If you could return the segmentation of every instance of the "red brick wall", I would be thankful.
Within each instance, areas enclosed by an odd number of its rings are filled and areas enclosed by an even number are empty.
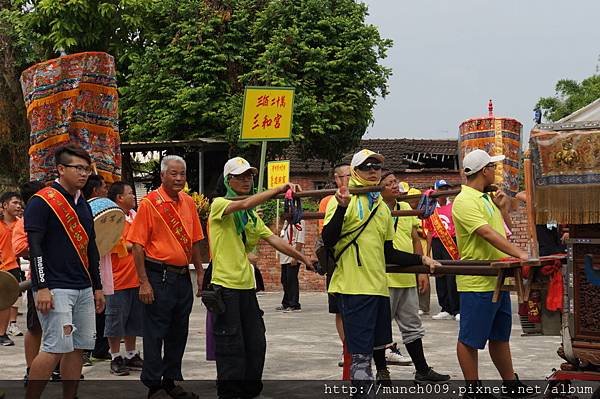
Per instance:
[[[265,284],[266,291],[276,291],[281,290],[280,277],[280,265],[274,249],[268,244],[261,239],[259,246],[259,259],[258,266],[261,271]],[[305,291],[323,291],[325,288],[325,277],[307,270],[302,266],[299,274],[300,288]],[[313,220],[309,220],[305,222],[306,231],[304,251],[308,256],[312,256],[318,229],[317,221]],[[274,226],[271,226],[275,234],[280,233],[275,230]]]
[[[258,266],[261,270],[267,291],[281,291],[280,276],[280,266],[274,249],[265,242],[261,240],[259,247],[259,259]],[[441,173],[415,173],[397,174],[398,177],[418,187],[428,187],[437,179],[443,178],[451,182],[459,182],[460,178],[458,172],[445,172]],[[523,206],[512,215],[513,234],[510,240],[525,250],[527,241],[527,225],[525,209]],[[325,287],[325,278],[307,270],[303,266],[299,274],[301,291],[323,291]],[[306,222],[306,235],[305,252],[308,256],[312,256],[317,234],[317,221],[311,220]],[[308,190],[313,189],[313,181],[325,181],[327,176],[293,176],[291,180],[301,185],[303,189]],[[280,233],[275,230],[275,226],[271,226],[275,234]]]
[[[528,227],[526,213],[526,207],[521,207],[511,215],[512,223],[512,236],[510,237],[510,241],[522,248],[525,251],[528,240],[528,233],[527,231]]]

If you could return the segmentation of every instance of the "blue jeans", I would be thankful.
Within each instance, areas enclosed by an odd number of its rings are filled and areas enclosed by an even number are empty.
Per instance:
[[[89,350],[94,349],[96,331],[95,324],[95,308],[92,287],[80,290],[70,289],[54,289],[50,290],[53,300],[53,309],[45,314],[37,312],[43,333],[41,351],[49,353],[69,353],[76,349]],[[65,331],[65,327],[71,327],[72,331]]]

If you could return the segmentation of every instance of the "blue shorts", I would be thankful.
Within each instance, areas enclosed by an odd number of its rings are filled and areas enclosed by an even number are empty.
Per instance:
[[[502,292],[497,303],[492,303],[493,292],[460,292],[460,324],[458,341],[474,349],[484,349],[488,340],[509,342],[512,324],[512,316],[510,296],[508,292]]]
[[[337,303],[343,320],[346,344],[350,354],[372,354],[374,348],[382,347],[392,342],[392,335],[390,301],[388,297],[371,295],[358,295],[336,294]]]
[[[53,300],[53,308],[46,314],[37,311],[42,330],[42,336],[41,351],[49,353],[69,353],[76,349],[90,350],[94,348],[96,335],[94,294],[91,287],[82,290],[68,289],[50,289]]]
[[[121,337],[132,336],[143,337],[143,331],[144,305],[139,298],[139,288],[130,288],[121,290],[115,290],[113,295],[106,295],[105,324],[104,337]]]

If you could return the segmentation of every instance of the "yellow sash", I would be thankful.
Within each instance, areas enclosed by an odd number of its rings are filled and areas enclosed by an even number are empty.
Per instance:
[[[89,266],[88,251],[89,237],[84,228],[80,222],[75,210],[71,206],[61,192],[51,187],[46,187],[34,194],[44,200],[49,206],[62,224],[80,259],[89,278],[90,276],[88,270]]]
[[[459,252],[456,244],[448,232],[440,218],[437,209],[436,209],[430,217],[431,222],[434,230],[447,251],[453,260],[459,260],[460,258]]]
[[[143,200],[146,200],[158,214],[166,225],[171,233],[184,251],[188,261],[191,259],[192,253],[192,240],[185,228],[181,220],[180,216],[171,202],[164,201],[157,189],[156,190],[149,193]]]

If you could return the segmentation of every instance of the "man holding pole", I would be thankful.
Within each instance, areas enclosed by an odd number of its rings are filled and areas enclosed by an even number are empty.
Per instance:
[[[460,296],[460,326],[457,347],[457,355],[467,386],[466,398],[482,397],[477,393],[477,388],[482,386],[478,373],[478,350],[484,348],[487,342],[489,346],[489,353],[503,381],[503,386],[509,393],[513,393],[524,386],[518,379],[513,368],[509,342],[512,322],[510,297],[508,292],[502,292],[497,303],[492,302],[497,277],[487,276],[465,276],[456,276],[457,286]],[[502,192],[497,192],[493,198],[486,192],[486,188],[494,183],[496,163],[505,159],[504,155],[491,156],[483,150],[477,149],[466,155],[463,161],[463,166],[467,181],[454,202],[452,214],[455,225],[458,248],[462,260],[496,260],[511,256],[524,260],[528,258],[527,253],[508,241],[505,234],[502,211],[510,206],[510,199]]]
[[[371,365],[374,349],[383,348],[392,341],[391,315],[386,267],[387,262],[399,265],[417,265],[424,264],[433,270],[438,263],[427,257],[399,251],[393,248],[393,224],[389,208],[383,202],[379,192],[368,192],[364,194],[350,195],[349,188],[377,186],[380,182],[384,157],[365,148],[354,155],[351,162],[351,178],[344,182],[328,205],[322,234],[324,245],[332,247],[338,260],[328,291],[336,294],[344,325],[346,343],[352,358],[351,367],[351,380],[367,391],[363,384],[373,380]]]
[[[256,296],[254,271],[248,259],[246,248],[251,243],[255,244],[259,239],[263,239],[277,250],[309,266],[311,262],[307,257],[298,251],[285,240],[273,234],[256,213],[254,208],[277,195],[289,190],[298,191],[300,186],[290,183],[235,201],[228,198],[240,195],[248,195],[252,192],[254,176],[258,172],[244,158],[236,157],[227,161],[223,169],[224,185],[227,191],[226,197],[216,197],[211,206],[209,221],[209,239],[212,262],[211,290],[219,299],[212,302],[221,304],[210,311],[214,313],[214,336],[216,344],[217,388],[219,398],[252,398],[258,396],[262,390],[262,378],[266,349],[265,326]]]

